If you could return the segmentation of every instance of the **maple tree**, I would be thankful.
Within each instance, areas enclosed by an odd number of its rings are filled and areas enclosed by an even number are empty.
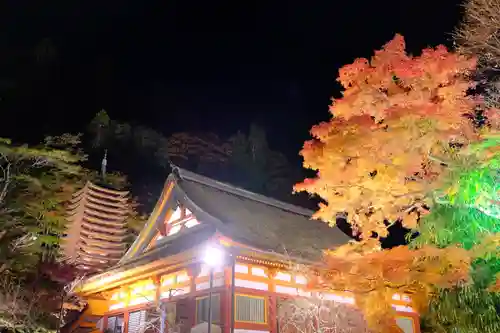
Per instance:
[[[465,93],[472,85],[462,74],[474,68],[475,61],[463,56],[448,52],[444,46],[424,50],[418,58],[406,55],[403,36],[397,36],[381,50],[376,52],[370,62],[366,59],[359,59],[339,70],[339,80],[345,90],[342,98],[333,100],[330,111],[333,116],[331,120],[312,127],[311,133],[314,139],[305,143],[301,154],[304,159],[304,167],[318,170],[318,176],[295,186],[295,190],[319,195],[327,203],[322,205],[314,217],[334,223],[339,212],[346,212],[351,223],[362,236],[371,236],[372,231],[383,237],[387,235],[387,227],[383,220],[394,221],[401,219],[404,225],[411,228],[415,227],[418,214],[428,202],[426,195],[433,187],[444,168],[442,161],[452,158],[456,146],[466,144],[475,137],[471,123],[463,115],[472,111],[476,101]]]
[[[467,250],[459,246],[451,246],[443,248],[428,245],[415,249],[408,246],[400,246],[386,250],[380,250],[375,247],[361,248],[357,243],[352,243],[332,251],[327,251],[325,258],[326,269],[320,272],[319,276],[311,274],[310,287],[316,289],[332,291],[350,292],[355,299],[357,305],[362,311],[371,330],[375,332],[401,332],[395,321],[395,311],[392,307],[394,294],[410,294],[412,301],[412,306],[421,313],[427,313],[429,306],[434,300],[435,294],[441,291],[453,290],[461,286],[470,286],[472,282],[470,271],[473,262],[483,260],[485,256],[494,256],[500,253],[493,248],[498,247],[500,239],[498,235],[488,239],[472,249]]]
[[[395,321],[391,301],[394,293],[412,293],[413,305],[422,312],[428,310],[430,304],[438,304],[443,291],[478,286],[474,274],[483,262],[495,261],[499,254],[498,203],[498,161],[495,157],[498,152],[498,141],[493,140],[495,128],[477,130],[471,120],[481,100],[467,93],[475,85],[466,75],[475,68],[475,59],[450,52],[443,46],[423,50],[419,57],[406,54],[403,36],[397,35],[369,60],[359,59],[339,70],[339,80],[344,88],[343,98],[334,99],[330,109],[333,118],[312,128],[313,140],[307,141],[301,153],[306,168],[317,170],[317,176],[294,186],[296,191],[306,191],[325,200],[313,217],[334,225],[339,214],[344,214],[361,240],[325,253],[326,267],[312,283],[312,287],[331,290],[347,290],[353,293],[371,329],[376,332],[400,332]],[[410,229],[418,229],[422,235],[409,245],[386,250],[381,250],[380,239],[388,236],[388,227],[397,222]],[[455,212],[467,210],[481,215],[481,225],[472,221],[474,213],[468,219],[458,219]],[[483,288],[495,288],[494,268]],[[475,226],[472,240],[463,237],[471,226]],[[498,114],[490,111],[489,124],[494,124]],[[462,229],[454,230],[461,223]]]

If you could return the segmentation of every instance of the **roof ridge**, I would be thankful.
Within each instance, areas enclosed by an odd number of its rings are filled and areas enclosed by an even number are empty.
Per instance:
[[[183,179],[193,181],[208,186],[236,195],[277,208],[300,215],[311,217],[314,212],[310,210],[272,198],[226,183],[210,178],[176,166],[172,167],[172,173],[176,174],[181,180]]]

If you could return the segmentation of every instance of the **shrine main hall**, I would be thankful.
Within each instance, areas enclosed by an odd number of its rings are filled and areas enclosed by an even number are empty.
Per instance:
[[[358,319],[362,315],[356,308],[354,297],[347,292],[320,292],[308,289],[308,280],[303,268],[321,265],[323,251],[346,243],[351,239],[339,229],[330,227],[325,223],[309,219],[313,212],[254,193],[175,167],[168,177],[160,197],[144,228],[134,243],[114,266],[86,279],[76,287],[75,292],[89,304],[79,317],[62,328],[64,333],[87,333],[98,332],[117,333],[168,332],[275,333],[322,332]],[[410,296],[395,294],[393,306],[397,313],[397,322],[404,333],[420,333],[419,316],[413,308]],[[318,304],[319,299],[323,308],[342,312],[340,318],[346,322],[332,322],[328,314],[318,314],[321,318],[308,318],[310,305]],[[366,332],[365,326],[345,332]],[[101,232],[96,238],[107,236]]]

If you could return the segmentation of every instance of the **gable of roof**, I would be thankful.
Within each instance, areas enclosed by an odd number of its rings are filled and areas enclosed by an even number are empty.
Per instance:
[[[174,183],[168,180],[165,183],[161,194],[153,210],[139,235],[131,246],[124,255],[119,262],[119,264],[124,262],[142,252],[147,246],[151,239],[147,239],[150,234],[155,234],[157,229],[157,223],[164,218],[169,209],[171,209],[170,205],[172,205],[171,200],[169,200],[174,189]]]
[[[309,219],[314,212],[267,197],[181,169],[176,167],[168,178],[162,194],[150,218],[138,238],[119,263],[123,263],[143,253],[157,232],[158,224],[163,222],[168,211],[175,209],[177,205],[181,204],[191,210],[204,227],[212,228],[221,234],[235,241],[264,251],[308,260],[317,261],[321,259],[323,250],[347,243],[351,239],[336,227],[330,227],[324,222]],[[169,242],[170,236],[161,241],[165,244]],[[183,237],[182,233],[173,238]]]
[[[196,203],[197,208],[207,213],[221,222],[218,226],[217,230],[224,235],[238,242],[269,252],[287,255],[291,257],[306,259],[315,261],[320,259],[325,249],[339,246],[348,242],[351,238],[336,227],[330,227],[326,223],[311,219],[312,211],[286,203],[214,180],[179,168],[178,172],[179,176],[178,184],[190,201]]]

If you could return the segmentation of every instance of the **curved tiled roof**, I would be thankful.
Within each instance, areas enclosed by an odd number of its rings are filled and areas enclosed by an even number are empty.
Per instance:
[[[180,260],[186,261],[186,256],[181,259],[180,254],[186,252],[189,260],[195,260],[196,253],[215,237],[224,236],[232,240],[245,253],[252,253],[275,260],[308,263],[320,263],[323,250],[347,243],[351,239],[337,227],[332,228],[325,223],[309,219],[314,212],[282,202],[175,167],[167,179],[162,193],[149,219],[140,235],[117,265],[98,275],[89,278],[86,282],[85,293],[105,288],[102,281],[117,284],[123,273],[125,277],[133,274],[134,270],[141,271],[145,269],[154,270],[158,266],[173,265]],[[201,224],[169,236],[164,237],[152,248],[148,247],[168,216],[179,204],[190,210]],[[153,263],[163,261],[157,265]]]
[[[351,239],[337,227],[329,227],[326,223],[310,219],[313,212],[296,206],[285,203],[192,173],[178,168],[175,172],[176,184],[184,193],[186,197],[200,209],[221,222],[217,226],[218,231],[229,238],[265,251],[278,253],[310,260],[319,260],[323,250],[347,243]],[[185,203],[188,208],[189,203]]]
[[[168,210],[174,209],[179,203],[192,211],[202,225],[209,226],[219,233],[235,241],[262,251],[310,261],[319,261],[325,249],[332,248],[348,242],[350,238],[337,227],[330,227],[325,223],[311,219],[313,212],[300,207],[289,204],[224,183],[175,167],[168,178],[163,192],[148,222],[136,241],[119,263],[125,263],[136,257],[146,250],[147,246],[161,227]],[[167,247],[173,238],[184,237],[184,232],[175,235],[163,238],[156,247]],[[184,240],[190,242],[189,237]]]

